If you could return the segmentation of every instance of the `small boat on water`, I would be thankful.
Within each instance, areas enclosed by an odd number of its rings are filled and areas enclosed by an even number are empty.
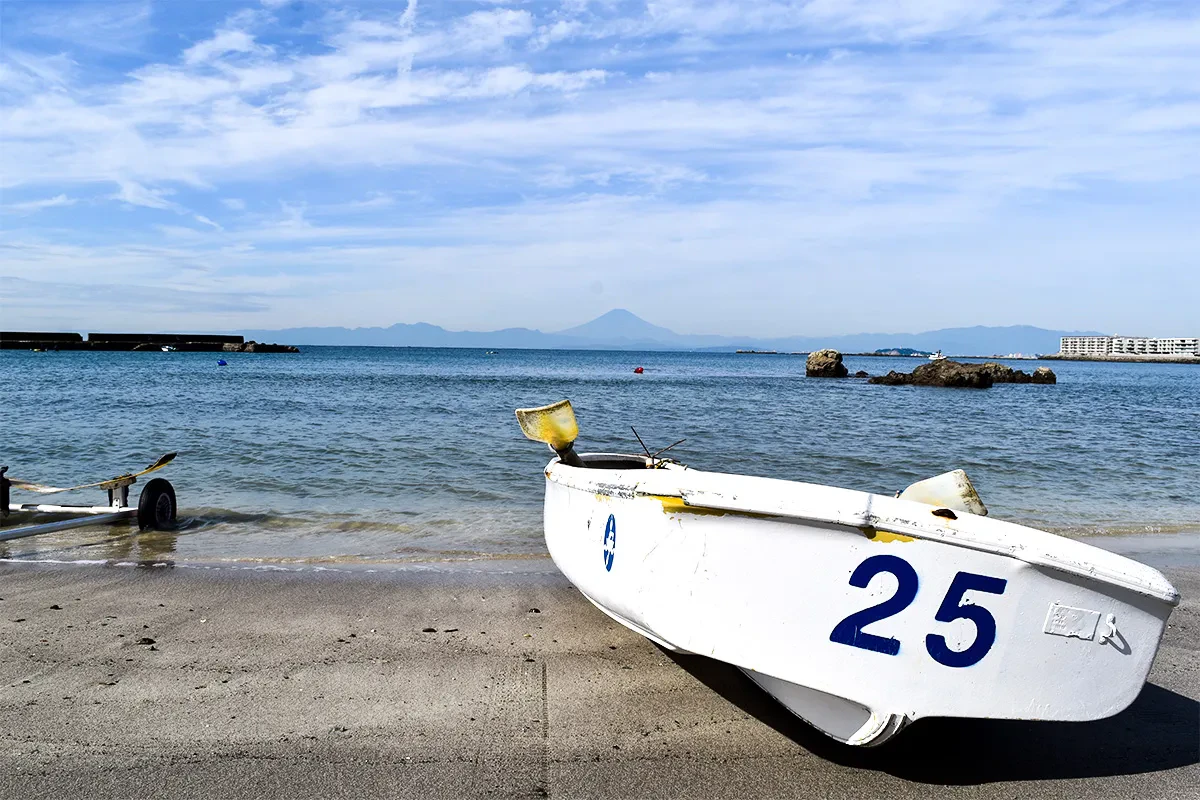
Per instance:
[[[549,444],[558,454],[545,468],[544,534],[553,561],[586,598],[615,620],[669,650],[700,654],[733,664],[795,714],[841,743],[878,745],[922,717],[1084,721],[1115,715],[1136,699],[1151,668],[1167,618],[1180,599],[1177,590],[1155,569],[1083,543],[992,518],[961,470],[917,483],[895,497],[820,485],[690,469],[652,454],[575,453],[578,429],[570,403],[516,411],[525,436]]]
[[[160,347],[162,352],[173,352],[177,351],[177,347],[170,345],[164,345]]]
[[[943,354],[941,350],[938,350],[927,358],[931,361],[937,361],[946,360],[947,357]]]

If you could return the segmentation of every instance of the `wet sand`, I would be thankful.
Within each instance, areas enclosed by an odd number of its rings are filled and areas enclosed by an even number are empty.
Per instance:
[[[1146,688],[1130,710],[1094,724],[924,720],[878,750],[857,750],[836,745],[789,715],[731,667],[697,656],[673,657],[610,620],[587,603],[545,560],[486,569],[339,573],[0,564],[0,798],[421,797],[683,797],[1200,798],[1200,567],[1183,566],[1164,569],[1183,594]]]

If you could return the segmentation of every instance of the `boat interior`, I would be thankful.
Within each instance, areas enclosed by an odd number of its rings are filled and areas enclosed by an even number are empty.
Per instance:
[[[645,455],[603,454],[584,454],[579,456],[589,469],[624,470],[657,468],[665,464],[665,459],[654,459],[652,464],[650,459]]]

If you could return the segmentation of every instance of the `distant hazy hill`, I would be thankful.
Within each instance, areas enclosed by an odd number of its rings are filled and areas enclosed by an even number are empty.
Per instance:
[[[623,309],[616,309],[580,326],[552,333],[523,328],[513,328],[487,332],[455,331],[424,323],[362,328],[322,327],[240,331],[247,339],[301,345],[323,345],[569,349],[682,350],[730,351],[737,349],[765,349],[793,352],[830,347],[846,352],[871,352],[879,349],[908,348],[926,351],[941,350],[949,355],[989,355],[1019,352],[1028,354],[1058,352],[1060,336],[1090,334],[1094,332],[1055,331],[1026,326],[953,328],[919,333],[877,333],[834,336],[796,336],[771,339],[714,335],[683,335],[652,324]]]

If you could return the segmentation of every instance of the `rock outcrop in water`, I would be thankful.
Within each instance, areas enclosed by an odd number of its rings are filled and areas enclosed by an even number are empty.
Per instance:
[[[873,384],[892,385],[911,385],[962,388],[989,388],[995,383],[991,371],[983,369],[983,365],[965,364],[948,359],[919,365],[912,373],[901,373],[891,370],[887,375],[870,378],[869,382]]]
[[[1031,382],[1035,384],[1057,384],[1056,374],[1049,367],[1037,367],[1031,377]]]
[[[920,365],[911,373],[889,372],[886,376],[871,377],[869,383],[885,385],[909,385],[963,388],[990,388],[994,383],[1041,384],[1056,384],[1056,376],[1050,368],[1040,367],[1031,375],[999,363],[967,364],[947,359]]]
[[[824,377],[841,378],[847,376],[848,371],[843,362],[843,357],[840,352],[832,349],[823,349],[811,353],[808,357],[806,364],[806,377]]]

